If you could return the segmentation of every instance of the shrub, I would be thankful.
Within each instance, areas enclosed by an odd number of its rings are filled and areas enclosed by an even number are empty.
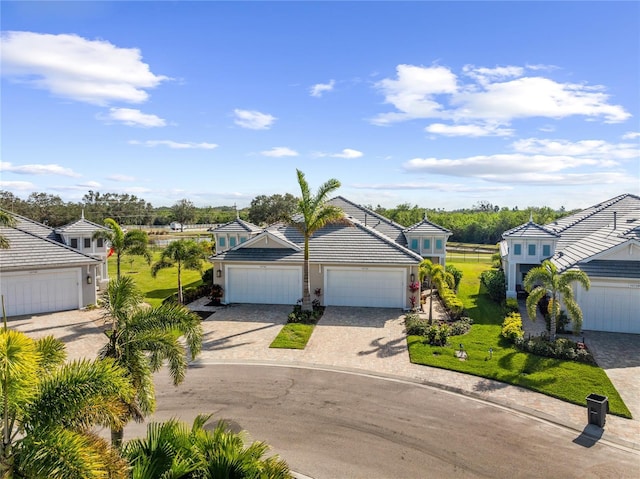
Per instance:
[[[521,317],[519,313],[512,312],[507,315],[502,324],[501,335],[505,338],[513,342],[517,339],[522,338],[524,334]]]
[[[454,280],[454,290],[458,291],[457,290],[463,275],[462,271],[457,268],[453,265],[446,265],[445,270],[453,276]]]
[[[200,286],[184,289],[183,290],[183,298],[184,304],[190,303],[209,294],[210,289],[210,285],[200,285]],[[172,302],[177,303],[178,301],[178,293],[176,292],[163,300],[163,304]]]
[[[453,291],[443,284],[440,289],[439,292],[441,298],[444,306],[449,313],[450,317],[454,320],[459,319],[464,311],[464,305],[462,301],[457,297]]]
[[[469,332],[473,323],[473,319],[469,317],[461,317],[460,319],[450,324],[450,336],[457,336],[465,334]]]
[[[213,268],[208,268],[210,269],[205,270],[202,275],[202,282],[205,284],[213,284],[214,270]]]
[[[517,349],[541,356],[558,359],[571,360],[583,363],[595,365],[596,363],[593,357],[587,349],[570,340],[563,338],[559,338],[553,343],[542,337],[530,338],[526,340],[521,337],[515,339],[514,344]]]
[[[430,325],[428,320],[420,318],[419,314],[413,313],[408,313],[405,317],[405,326],[407,335],[413,335],[426,336],[427,330],[429,329]]]
[[[519,307],[518,300],[515,298],[507,298],[505,304],[506,314],[512,313],[519,313]]]
[[[303,311],[301,305],[297,304],[293,307],[293,311],[288,315],[288,323],[292,323],[315,324],[322,316],[325,308],[321,306],[314,301],[312,311]]]
[[[505,299],[506,293],[506,281],[504,273],[501,269],[495,269],[482,272],[480,276],[480,281],[485,287],[490,298],[494,301],[500,303]]]
[[[556,318],[556,333],[566,333],[567,329],[566,328],[570,321],[565,311],[560,311]],[[549,313],[544,315],[546,326],[546,330],[550,332],[550,317]]]

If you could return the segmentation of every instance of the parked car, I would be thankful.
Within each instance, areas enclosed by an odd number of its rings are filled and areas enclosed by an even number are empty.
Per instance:
[[[171,222],[169,226],[171,230],[175,230],[174,231],[178,230],[182,230],[182,224],[181,224],[177,222]]]

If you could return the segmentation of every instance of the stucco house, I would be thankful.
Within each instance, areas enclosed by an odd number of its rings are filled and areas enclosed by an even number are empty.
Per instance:
[[[424,257],[407,247],[406,228],[344,198],[338,197],[329,201],[345,212],[344,223],[327,225],[312,236],[310,242],[310,287],[313,300],[315,291],[321,293],[316,297],[323,305],[383,307],[407,309],[411,307],[411,297],[419,294],[409,291],[409,284],[418,278],[418,266]],[[302,296],[302,273],[304,254],[304,238],[297,228],[288,224],[276,224],[263,229],[238,219],[214,230],[218,252],[209,259],[214,265],[214,282],[224,287],[224,303],[295,304]],[[436,239],[442,241],[442,252],[424,251],[437,259],[446,252],[446,240],[450,233],[442,228],[435,237],[428,235],[435,249]],[[231,247],[229,238],[235,238],[235,245]]]
[[[631,333],[640,333],[640,237],[640,197],[630,194],[624,194],[543,226],[538,225],[531,221],[504,233],[499,247],[507,282],[507,297],[516,297],[522,289],[522,283],[527,271],[549,258],[561,272],[571,269],[583,270],[590,277],[591,287],[587,292],[580,287],[575,291],[577,300],[583,312],[583,329],[588,330]]]
[[[13,227],[0,227],[0,233],[9,240],[10,249],[0,249],[0,290],[3,297],[7,316],[12,316],[77,309],[96,303],[98,286],[109,280],[106,264],[107,245],[100,241],[92,240],[91,237],[96,228],[105,228],[87,221],[83,218],[68,225],[55,229],[21,216],[7,212],[15,218],[17,224]]]

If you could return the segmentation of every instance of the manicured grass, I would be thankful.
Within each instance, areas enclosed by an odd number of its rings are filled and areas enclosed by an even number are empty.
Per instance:
[[[449,337],[449,345],[445,347],[436,347],[425,344],[421,336],[408,336],[407,340],[411,362],[420,364],[463,372],[520,386],[579,405],[586,405],[585,397],[591,393],[609,396],[610,413],[628,418],[632,415],[620,397],[614,386],[601,368],[576,362],[546,358],[518,351],[499,335],[504,314],[501,307],[489,299],[479,281],[479,274],[490,266],[480,263],[451,263],[464,272],[458,294],[464,303],[468,314],[474,319],[474,324],[468,335]],[[455,351],[460,348],[461,342],[468,356],[467,360],[462,361],[455,357]],[[493,350],[490,358],[489,348]]]
[[[160,270],[155,278],[151,277],[150,267],[142,257],[125,255],[121,260],[121,274],[131,276],[142,293],[144,297],[144,301],[153,306],[157,306],[161,304],[164,299],[177,292],[177,268],[171,268]],[[190,270],[183,270],[181,276],[184,289],[202,284],[201,273]],[[116,265],[115,256],[109,257],[109,274],[111,278],[116,278]],[[152,263],[156,261],[160,258],[160,250],[154,250],[153,253]],[[212,267],[210,263],[203,261],[203,271]]]
[[[283,327],[270,346],[270,348],[297,349],[304,349],[313,331],[315,324],[293,323],[286,323]]]

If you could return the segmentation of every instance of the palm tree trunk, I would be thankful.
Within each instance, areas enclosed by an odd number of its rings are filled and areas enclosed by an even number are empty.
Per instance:
[[[123,440],[123,430],[122,428],[116,429],[112,428],[111,431],[111,438],[112,446],[116,449],[120,450],[122,446]]]
[[[551,306],[551,311],[549,312],[550,316],[550,325],[549,338],[551,342],[554,342],[556,338],[556,324],[557,320],[556,316],[557,304],[557,299],[555,293],[552,296],[552,302],[550,302]]]
[[[429,316],[429,321],[431,324],[432,320],[433,300],[433,288],[430,288],[430,297]]]
[[[179,261],[177,266],[178,274],[178,302],[183,305],[183,296],[181,278],[181,265]]]
[[[309,239],[307,235],[305,235],[305,243],[303,273],[303,292],[302,311],[313,311],[310,294],[309,273]]]
[[[116,257],[117,265],[117,273],[116,278],[119,279],[120,279],[121,273],[121,254],[122,253],[118,252]]]

